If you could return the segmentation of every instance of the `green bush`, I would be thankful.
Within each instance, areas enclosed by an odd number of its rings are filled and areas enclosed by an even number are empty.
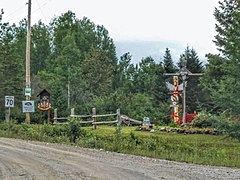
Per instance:
[[[191,124],[193,127],[206,128],[213,127],[211,128],[216,128],[218,125],[218,117],[209,113],[206,112],[202,112],[198,114],[193,120]]]
[[[227,121],[229,122],[226,121],[226,122],[222,124],[219,128],[220,130],[224,131],[229,138],[235,139],[239,141],[240,143],[240,122],[236,121],[238,122]]]
[[[80,137],[84,137],[86,135],[86,131],[82,129],[81,130],[81,126],[80,122],[74,119],[70,119],[68,124],[67,127],[67,135],[69,138],[70,142],[71,142],[75,143],[78,138]]]
[[[223,114],[219,115],[220,116],[213,115],[209,113],[205,112],[201,112],[197,117],[195,117],[192,123],[193,128],[194,127],[205,128],[210,128],[208,127],[214,128],[220,132],[224,133],[226,136],[236,140],[240,141],[240,130],[239,132],[240,126],[240,122],[238,121],[232,121]]]

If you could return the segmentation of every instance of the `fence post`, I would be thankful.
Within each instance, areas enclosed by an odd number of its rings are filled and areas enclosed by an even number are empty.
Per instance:
[[[75,114],[75,109],[73,108],[71,108],[71,114],[70,118],[72,118],[73,117],[75,120],[75,117],[72,116],[76,115]]]
[[[93,122],[96,122],[96,116],[95,118],[96,112],[96,108],[92,108],[92,117],[93,115],[92,119],[93,117]],[[93,129],[96,129],[97,126],[94,124],[93,125]]]
[[[54,109],[54,124],[58,123],[57,122],[57,109],[58,108]]]
[[[120,134],[121,132],[121,118],[120,109],[117,109],[117,133]]]
[[[50,118],[51,114],[50,109],[47,111],[48,118],[47,119],[49,125],[50,123]]]
[[[10,107],[7,109],[9,110],[5,109],[5,118],[7,123],[11,122],[10,121]]]

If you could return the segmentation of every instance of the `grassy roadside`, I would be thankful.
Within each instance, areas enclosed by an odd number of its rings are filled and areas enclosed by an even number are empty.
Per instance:
[[[50,142],[72,144],[83,147],[101,149],[108,151],[138,155],[163,159],[184,162],[207,165],[222,166],[235,167],[240,168],[240,143],[234,140],[228,139],[223,136],[217,136],[201,134],[189,134],[185,135],[183,134],[171,133],[156,131],[153,133],[140,131],[136,131],[136,127],[122,127],[122,132],[120,135],[116,134],[115,127],[105,126],[98,126],[96,130],[93,130],[92,127],[81,127],[79,132],[76,128],[69,129],[68,125],[58,125],[54,126],[48,125],[30,125],[24,124],[20,125],[14,124],[0,124],[0,137],[9,137]],[[75,138],[73,143],[72,139],[72,135],[77,132],[77,136]]]
[[[199,134],[188,134],[188,135],[172,133],[162,132],[156,132],[152,133],[148,132],[135,131],[136,128],[132,127],[126,127],[122,128],[122,135],[120,138],[121,143],[115,142],[116,136],[114,139],[114,128],[108,127],[98,127],[98,129],[93,131],[92,129],[86,128],[86,131],[98,140],[97,142],[98,148],[100,148],[99,144],[101,144],[101,148],[112,151],[118,151],[122,153],[132,154],[177,161],[208,165],[236,167],[240,168],[240,144],[238,141],[227,139],[223,136],[218,136]],[[83,139],[80,139],[79,144],[82,145]],[[105,139],[109,139],[108,143],[106,145]]]

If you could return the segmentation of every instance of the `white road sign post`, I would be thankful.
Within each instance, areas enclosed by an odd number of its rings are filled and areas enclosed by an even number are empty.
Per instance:
[[[14,107],[14,96],[5,96],[5,107],[8,107],[8,115],[5,116],[6,121],[9,122],[10,120],[10,108],[13,107]]]
[[[5,107],[14,107],[14,96],[5,96]]]

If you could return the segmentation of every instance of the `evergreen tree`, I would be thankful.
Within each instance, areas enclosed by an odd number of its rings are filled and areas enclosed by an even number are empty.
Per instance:
[[[223,55],[213,55],[209,54],[208,59],[209,63],[206,68],[206,72],[203,78],[202,82],[205,87],[207,87],[209,83],[211,88],[208,88],[211,99],[218,110],[224,111],[229,110],[229,112],[235,114],[239,114],[240,108],[240,100],[238,95],[238,91],[240,88],[239,72],[240,66],[240,9],[240,5],[238,0],[224,0],[219,3],[219,7],[215,9],[214,15],[217,22],[216,27],[217,34],[215,37],[215,43],[222,54]]]
[[[198,85],[200,85],[200,81],[198,76],[189,76],[187,80],[186,99],[187,112],[190,113],[192,113],[197,110],[199,105],[201,101],[202,93],[202,88]],[[179,68],[181,68],[182,61],[184,60],[188,61],[187,62],[186,66],[189,71],[193,73],[202,73],[203,71],[203,67],[202,63],[199,59],[197,53],[193,48],[191,49],[187,46],[184,53],[180,55],[180,59],[178,63]]]
[[[164,69],[166,73],[172,73],[176,72],[176,67],[174,65],[170,51],[168,48],[166,48],[165,53],[163,57],[163,63]]]
[[[213,94],[208,92],[214,92],[218,90],[219,89],[219,85],[221,81],[226,75],[226,73],[224,69],[226,59],[222,57],[219,55],[207,54],[206,56],[208,59],[208,64],[206,64],[206,67],[204,71],[203,75],[200,79],[200,83],[202,88],[203,88],[204,94],[204,98],[205,100],[203,104],[201,104],[201,108],[206,110],[209,112],[214,113],[218,113],[219,108],[217,104],[213,101],[212,95]]]
[[[148,58],[143,58],[139,64],[139,68],[137,69],[137,73],[135,76],[134,82],[136,93],[146,93],[153,97],[156,105],[160,105],[158,104],[167,97],[165,95],[166,89],[165,91],[164,76],[164,69],[162,65],[162,63],[157,64],[152,57],[146,57]]]
[[[7,23],[1,23],[0,21],[0,55],[1,53],[0,60],[0,92],[1,112],[1,116],[0,118],[3,119],[4,111],[3,106],[4,108],[4,100],[5,96],[14,96],[15,98],[15,106],[14,110],[16,111],[20,109],[21,101],[23,97],[24,77],[24,68],[21,57],[18,53],[18,49],[16,45],[16,38],[17,29],[15,25],[10,25]]]
[[[165,53],[163,57],[163,66],[165,73],[176,73],[177,71],[177,67],[174,65],[170,51],[168,48],[166,48]],[[167,82],[171,82],[169,83],[173,84],[173,77],[171,76],[164,76],[164,81]],[[163,91],[163,93],[167,94],[168,91],[167,88],[164,88]],[[166,97],[165,101],[166,100],[170,98],[166,96]]]
[[[115,80],[116,86],[114,87],[117,87],[121,89],[126,93],[131,92],[133,92],[133,79],[132,75],[134,72],[133,73],[130,71],[132,68],[133,64],[131,64],[131,55],[128,51],[128,53],[123,54],[120,58],[119,62],[117,66],[117,71]],[[133,69],[134,70],[134,67]]]
[[[33,25],[31,32],[32,32],[31,43],[31,73],[32,75],[36,75],[38,72],[47,68],[46,66],[47,60],[49,57],[51,53],[51,49],[50,44],[51,43],[50,38],[50,33],[47,26],[45,25],[40,21],[37,24]]]
[[[225,56],[233,60],[234,59],[240,61],[239,57],[240,51],[240,23],[239,25],[240,19],[240,4],[239,0],[222,0],[224,1],[219,1],[219,7],[215,9],[214,15],[217,22],[216,25],[216,30],[218,34],[215,37],[215,41],[214,41],[218,48],[223,54]]]

